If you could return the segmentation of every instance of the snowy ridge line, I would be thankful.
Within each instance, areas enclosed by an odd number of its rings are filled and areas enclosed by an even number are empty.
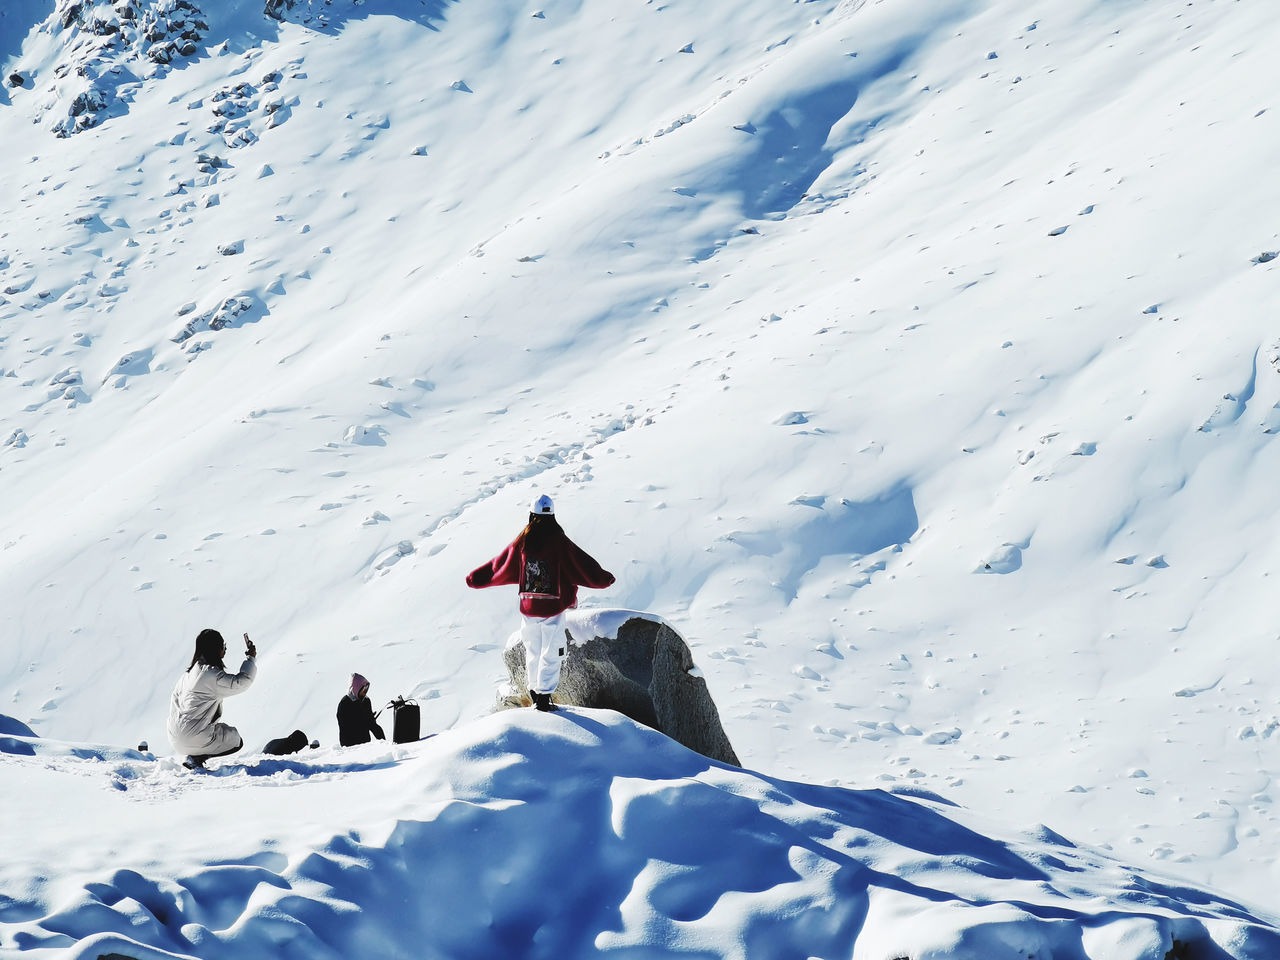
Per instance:
[[[226,830],[250,810],[293,827],[279,843],[226,842],[213,861],[205,844],[148,858],[125,849],[111,869],[77,870],[54,904],[46,880],[0,899],[0,948],[17,947],[37,960],[53,953],[68,960],[95,960],[107,949],[134,958],[212,958],[277,955],[282,943],[316,960],[372,954],[390,957],[584,956],[599,951],[652,949],[654,936],[676,953],[714,942],[726,960],[774,956],[1005,957],[1013,943],[1021,956],[1087,956],[1119,960],[1159,960],[1169,953],[1269,960],[1280,947],[1280,930],[1235,902],[1149,876],[1045,828],[1005,840],[987,836],[959,822],[967,813],[930,797],[806,785],[717,764],[613,712],[573,708],[551,718],[528,711],[502,711],[416,746],[352,748],[361,758],[328,780],[308,772],[309,764],[260,760],[270,774],[197,775],[161,768],[145,778],[169,789],[146,804],[116,805],[119,830],[132,833],[146,822],[201,822],[212,831]],[[346,828],[318,839],[286,798],[322,794],[348,817]],[[82,792],[84,784],[54,744],[43,757],[13,757],[34,775]],[[537,883],[515,882],[533,865],[556,878],[557,896],[549,903]],[[102,747],[117,766],[157,764]]]

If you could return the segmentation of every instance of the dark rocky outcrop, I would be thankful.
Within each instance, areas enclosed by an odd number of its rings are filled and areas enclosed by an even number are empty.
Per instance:
[[[70,101],[71,108],[61,117],[57,108],[51,109],[53,133],[62,139],[97,126],[112,117],[127,112],[130,96],[120,96],[120,88],[141,79],[140,70],[165,71],[185,58],[196,57],[209,26],[201,10],[189,0],[115,0],[114,4],[90,3],[79,0],[56,0],[53,19],[66,35],[64,58],[53,69],[58,104]]]
[[[265,0],[264,11],[264,15],[272,19],[283,21],[285,17],[286,12],[293,7],[293,0]]]
[[[637,615],[623,621],[613,637],[578,638],[566,630],[567,643],[560,684],[553,698],[556,703],[614,710],[667,735],[688,748],[715,760],[739,766],[739,761],[720,722],[718,710],[683,638],[661,618]],[[503,653],[513,689],[522,693],[500,699],[498,710],[528,705],[524,645],[518,640]]]
[[[219,331],[230,326],[238,326],[257,319],[264,311],[261,303],[251,293],[242,293],[222,300],[216,307],[207,310],[191,319],[169,339],[173,342],[180,344],[188,342],[196,333],[207,331]],[[224,255],[233,255],[243,250],[243,243],[237,240],[237,244],[225,245],[228,249]],[[179,316],[185,316],[192,311],[183,309],[178,311]],[[195,352],[205,348],[200,346]]]

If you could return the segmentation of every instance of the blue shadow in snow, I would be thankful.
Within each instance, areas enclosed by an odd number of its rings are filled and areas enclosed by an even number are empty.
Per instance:
[[[753,219],[778,218],[801,201],[816,179],[830,166],[834,153],[828,144],[833,128],[854,108],[861,91],[877,80],[898,70],[915,49],[912,40],[906,40],[860,68],[853,74],[814,89],[795,91],[792,96],[775,105],[768,113],[739,128],[749,141],[728,169],[723,170],[720,188],[741,194],[744,216]]]
[[[754,149],[747,150],[726,177],[727,186],[740,192],[745,216],[751,219],[762,219],[783,213],[798,203],[816,179],[830,164],[832,155],[825,146],[832,127],[852,109],[862,83],[858,80],[848,80],[804,93],[753,122]]]
[[[5,736],[0,736],[0,754],[6,754],[24,756],[35,756],[36,752],[33,746],[21,739]]]
[[[0,714],[0,735],[15,736],[33,738],[37,736],[32,729],[24,723],[12,717],[6,715]]]
[[[216,767],[206,767],[204,773],[215,776],[229,776],[242,773],[252,777],[269,777],[282,772],[290,772],[305,777],[321,774],[352,773],[391,768],[400,764],[401,760],[391,759],[370,762],[328,763],[310,763],[303,761],[278,758],[266,758],[256,761],[232,762]]]
[[[42,22],[53,14],[53,4],[48,0],[5,0],[0,5],[0,68],[4,68],[0,80],[0,105],[10,105],[13,95],[32,94],[34,85],[32,77],[24,71],[25,86],[13,89],[9,88],[8,77],[14,70],[9,61],[17,59],[21,53],[24,41]]]
[[[422,26],[433,31],[438,31],[436,24],[445,19],[448,8],[459,0],[366,0],[358,6],[347,0],[340,0],[336,3],[328,3],[323,0],[286,0],[279,5],[278,15],[280,20],[323,33],[339,33],[349,22],[377,17],[393,17]],[[270,23],[271,18],[263,17]]]
[[[911,488],[902,484],[873,499],[855,502],[844,499],[832,501],[825,497],[805,498],[796,505],[814,513],[807,521],[799,514],[798,525],[783,532],[775,530],[736,532],[729,539],[754,554],[779,558],[786,566],[778,580],[788,602],[795,598],[802,578],[828,556],[866,556],[890,547],[905,544],[919,529],[919,521]]]

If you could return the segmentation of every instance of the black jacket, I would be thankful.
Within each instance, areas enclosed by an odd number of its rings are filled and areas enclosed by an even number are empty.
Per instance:
[[[345,746],[361,744],[370,742],[372,733],[379,739],[385,739],[385,733],[374,718],[372,705],[367,696],[355,701],[348,695],[340,700],[337,709],[337,717],[339,728],[339,740],[341,745]]]

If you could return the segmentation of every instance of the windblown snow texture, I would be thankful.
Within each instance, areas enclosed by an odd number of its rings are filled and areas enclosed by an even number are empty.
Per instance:
[[[1273,64],[1280,23],[1268,3],[1012,0],[734,0],[527,5],[510,0],[293,0],[135,0],[113,3],[0,3],[0,713],[0,796],[28,813],[0,819],[3,952],[50,937],[50,949],[131,953],[94,937],[160,938],[180,952],[213,955],[242,933],[263,953],[327,943],[346,871],[399,860],[393,825],[438,821],[418,786],[431,749],[258,762],[173,781],[197,809],[167,793],[166,701],[202,627],[260,643],[259,684],[226,709],[252,751],[293,728],[334,742],[334,705],[354,670],[370,677],[375,704],[406,695],[422,705],[422,728],[479,743],[516,616],[513,596],[466,590],[461,577],[517,534],[534,494],[549,493],[569,534],[619,579],[588,604],[653,612],[685,636],[745,769],[819,790],[846,837],[839,791],[910,791],[944,798],[977,838],[909,860],[874,841],[842,851],[876,878],[823,851],[807,826],[788,858],[717,867],[709,853],[655,877],[601,860],[601,889],[636,883],[596,930],[625,955],[714,928],[680,941],[705,955],[764,941],[779,957],[856,932],[860,950],[923,956],[995,951],[1155,957],[1206,933],[1227,956],[1270,959],[1278,898],[1274,578],[1279,575],[1280,341],[1275,326],[1280,144]],[[1101,868],[1034,880],[1010,865],[1001,891],[978,891],[968,857],[1071,849],[1003,840],[1045,824]],[[494,936],[541,944],[520,875],[492,874],[496,912],[458,914]],[[618,793],[619,808],[706,808],[674,786],[651,800],[643,779]],[[725,816],[781,843],[775,807],[753,803]],[[760,904],[803,903],[840,879],[808,927]],[[384,814],[339,848],[371,796]],[[889,881],[941,891],[930,908]],[[313,887],[298,879],[309,856],[326,860]],[[496,863],[545,852],[490,849]],[[714,891],[731,874],[760,889]],[[162,760],[128,755],[144,739]]]

